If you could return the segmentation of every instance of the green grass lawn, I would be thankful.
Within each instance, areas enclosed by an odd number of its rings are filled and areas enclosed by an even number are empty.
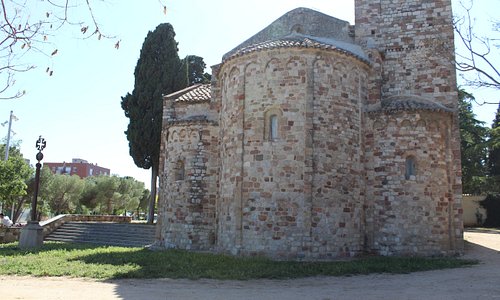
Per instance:
[[[0,275],[60,276],[85,277],[100,279],[133,278],[180,278],[197,279],[202,278],[244,280],[253,279],[283,279],[313,276],[344,276],[374,273],[402,273],[469,266],[478,263],[474,261],[453,258],[379,257],[360,258],[347,261],[317,262],[275,261],[259,257],[255,258],[245,258],[222,255],[189,252],[177,250],[159,251],[155,252],[141,248],[110,247],[93,245],[46,242],[40,249],[32,250],[20,250],[17,243],[0,245]]]

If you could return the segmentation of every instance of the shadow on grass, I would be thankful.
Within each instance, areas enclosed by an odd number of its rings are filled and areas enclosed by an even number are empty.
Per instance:
[[[172,278],[201,279],[199,278],[226,280],[273,279],[288,279],[315,276],[346,276],[376,273],[383,273],[398,274],[439,269],[456,268],[477,264],[477,261],[452,258],[395,257],[372,257],[355,259],[348,261],[309,262],[285,261],[275,261],[261,257],[236,257],[217,254],[197,253],[178,250],[168,250],[155,252],[145,249],[132,249],[118,253],[103,253],[81,256],[74,259],[90,264],[115,265],[132,264],[138,267],[134,271],[118,272],[112,278]]]
[[[28,250],[19,249],[17,244],[0,245],[0,258],[3,257],[4,274],[15,275],[50,276],[88,277],[102,279],[135,278],[139,279],[154,278],[173,278],[198,279],[203,278],[225,280],[274,279],[288,279],[315,276],[345,276],[376,273],[388,273],[397,274],[440,269],[463,267],[477,263],[477,261],[452,258],[394,257],[374,257],[358,258],[347,261],[308,262],[288,261],[275,261],[261,257],[237,257],[225,255],[184,251],[178,250],[152,251],[142,248],[130,248],[101,246],[89,244],[81,244],[48,242],[40,248]]]

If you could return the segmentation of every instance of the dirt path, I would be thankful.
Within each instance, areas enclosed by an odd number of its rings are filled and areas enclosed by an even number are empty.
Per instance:
[[[383,275],[379,274],[363,276],[343,277],[318,277],[294,280],[267,280],[233,281],[201,280],[196,281],[163,279],[153,280],[115,280],[104,282],[82,279],[15,277],[0,277],[0,299],[48,299],[52,300],[65,299],[89,299],[94,300],[107,299],[120,299],[129,300],[136,299],[161,300],[180,299],[260,299],[285,300],[305,299],[309,300],[348,299],[500,299],[500,231],[486,231],[476,230],[465,233],[466,245],[466,258],[480,259],[482,263],[468,268],[423,272],[401,275]]]

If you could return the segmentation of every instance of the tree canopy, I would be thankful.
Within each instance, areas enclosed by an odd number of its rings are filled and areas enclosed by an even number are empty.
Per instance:
[[[463,187],[463,192],[467,194],[477,194],[481,193],[484,186],[484,179],[487,174],[487,165],[486,167],[488,148],[487,140],[488,134],[488,128],[484,126],[484,122],[477,120],[472,108],[471,102],[475,97],[462,89],[459,92],[459,113],[461,144],[462,181]]]
[[[153,31],[148,33],[141,50],[139,59],[134,72],[135,80],[133,92],[123,97],[121,104],[125,114],[130,120],[126,134],[130,148],[130,154],[137,166],[146,169],[153,168],[156,172],[158,167],[163,103],[162,95],[168,94],[183,88],[188,84],[182,69],[182,63],[178,56],[178,52],[174,29],[169,23],[161,24]]]
[[[206,65],[203,58],[195,55],[187,55],[183,60],[183,64],[185,64],[187,68],[188,72],[188,77],[189,85],[191,85],[203,83],[203,84],[210,83],[211,78],[210,74],[205,72]]]
[[[127,211],[133,211],[137,210],[145,192],[148,192],[144,188],[144,184],[131,177],[103,176],[96,177],[90,177],[85,180],[85,187],[81,199],[81,203],[94,212],[104,214],[121,214]]]
[[[33,171],[22,157],[23,156],[13,156],[11,155],[7,161],[3,160],[0,161],[0,199],[2,199],[4,205],[11,205],[19,197],[26,195],[26,190],[27,186],[26,181],[33,175]]]

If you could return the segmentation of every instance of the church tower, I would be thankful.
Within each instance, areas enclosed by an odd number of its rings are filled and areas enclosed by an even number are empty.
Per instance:
[[[372,68],[366,100],[365,116],[366,132],[364,141],[367,179],[366,192],[366,206],[367,247],[383,254],[408,252],[427,253],[434,251],[460,252],[463,247],[462,232],[460,139],[458,121],[458,104],[456,74],[454,59],[454,35],[451,0],[355,0],[355,41],[364,48],[370,57]],[[394,240],[389,237],[403,227]],[[404,245],[420,245],[414,249]]]
[[[406,94],[422,96],[454,109],[457,105],[456,95],[456,78],[454,60],[454,33],[452,23],[452,9],[450,0],[355,0],[355,28],[356,42],[366,48],[375,50],[380,54],[383,66],[379,83],[382,98],[386,97]]]

